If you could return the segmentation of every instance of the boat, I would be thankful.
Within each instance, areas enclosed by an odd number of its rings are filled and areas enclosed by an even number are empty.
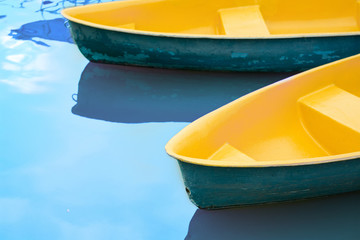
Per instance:
[[[360,55],[356,55],[293,76],[257,90],[211,112],[188,125],[170,140],[165,147],[167,153],[178,161],[187,193],[192,202],[200,208],[210,209],[303,199],[360,190]]]
[[[186,70],[162,69],[94,63],[90,62],[83,70],[78,86],[78,93],[73,96],[77,103],[72,109],[72,113],[84,117],[114,122],[131,123],[160,122],[191,122],[215,109],[248,93],[287,77],[291,76],[291,73],[245,73],[223,72],[190,71]]]
[[[311,0],[264,0],[260,1],[250,0],[222,0],[127,0],[87,5],[64,9],[61,14],[69,20],[69,24],[73,38],[82,54],[92,62],[167,68],[231,71],[274,71],[278,72],[301,71],[360,53],[360,4],[358,0],[319,0],[315,2]]]

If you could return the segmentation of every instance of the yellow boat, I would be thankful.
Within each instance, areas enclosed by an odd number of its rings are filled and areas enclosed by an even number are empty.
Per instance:
[[[339,59],[360,53],[360,0],[258,0],[128,0],[88,5],[62,10],[63,16],[69,19],[72,35],[80,50],[90,61],[155,67],[236,71],[295,71],[307,69]]]
[[[200,208],[220,208],[247,204],[273,202],[313,197],[351,191],[360,190],[360,54],[352,57],[307,71],[263,88],[238,99],[200,118],[186,127],[168,142],[166,149],[167,153],[178,160],[186,188],[190,198]]]

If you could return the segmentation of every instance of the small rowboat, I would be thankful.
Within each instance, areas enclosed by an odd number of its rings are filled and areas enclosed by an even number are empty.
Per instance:
[[[200,118],[186,127],[169,141],[166,147],[167,153],[178,160],[187,192],[191,200],[200,208],[222,208],[243,205],[301,199],[352,191],[360,189],[360,54],[352,57],[313,69],[268,86],[244,96]]]
[[[152,67],[234,71],[297,71],[307,69],[349,56],[360,53],[360,5],[358,0],[297,0],[293,1],[283,0],[244,1],[222,0],[129,0],[96,4],[65,9],[61,12],[69,21],[73,38],[84,56],[94,62],[146,66]]]

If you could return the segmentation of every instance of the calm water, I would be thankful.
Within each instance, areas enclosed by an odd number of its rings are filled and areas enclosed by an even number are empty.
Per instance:
[[[89,63],[79,52],[74,44],[59,12],[64,7],[99,2],[87,0],[81,1],[0,0],[0,202],[0,239],[198,239],[360,239],[360,193],[354,193],[302,202],[213,211],[198,210],[187,198],[176,161],[165,155],[164,146],[169,139],[190,122],[212,110],[253,90],[289,76],[288,74],[216,73],[117,66]]]

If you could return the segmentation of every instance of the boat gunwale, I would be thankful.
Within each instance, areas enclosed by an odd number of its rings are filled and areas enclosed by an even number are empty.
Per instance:
[[[168,155],[182,162],[197,165],[212,167],[237,168],[253,168],[276,167],[280,167],[303,166],[307,166],[320,164],[333,163],[343,161],[360,159],[360,151],[352,153],[335,155],[330,155],[333,157],[325,156],[321,157],[307,158],[291,160],[280,160],[284,163],[277,163],[280,162],[275,160],[273,161],[258,161],[254,163],[250,164],[244,164],[232,162],[227,162],[215,160],[202,159],[198,158],[194,158],[182,156],[174,153],[169,153],[166,147],[166,151]],[[298,160],[303,160],[301,162]]]
[[[310,74],[319,70],[330,68],[334,65],[340,64],[358,58],[360,59],[360,54],[352,56],[311,69],[281,80],[252,92],[237,99],[205,115],[196,120],[185,127],[178,133],[169,140],[165,147],[165,149],[168,155],[180,161],[196,165],[200,165],[214,167],[231,167],[249,168],[272,167],[298,166],[302,166],[320,164],[331,163],[350,160],[360,159],[360,151],[348,153],[325,156],[308,158],[304,158],[285,160],[259,161],[252,163],[244,164],[240,162],[239,163],[235,162],[204,159],[188,157],[177,154],[172,150],[174,143],[173,143],[180,133],[184,131],[194,123],[209,115],[215,114],[219,111],[228,108],[240,101],[242,101],[255,95],[258,95],[286,82],[290,81],[295,78]]]
[[[67,13],[70,11],[73,11],[73,9],[84,8],[94,8],[95,5],[109,4],[118,4],[122,2],[141,2],[144,0],[123,0],[125,1],[120,1],[100,3],[94,3],[86,5],[64,8],[61,12],[62,16],[72,22],[91,27],[99,29],[113,31],[123,33],[138,35],[152,36],[157,37],[177,38],[194,39],[210,39],[233,40],[251,40],[260,39],[264,40],[277,39],[285,39],[308,38],[331,37],[360,36],[360,31],[328,33],[319,33],[297,34],[280,34],[265,36],[250,36],[246,37],[242,36],[241,37],[221,35],[199,34],[168,33],[164,32],[158,32],[139,30],[127,29],[118,27],[114,27],[82,20],[74,17]]]

